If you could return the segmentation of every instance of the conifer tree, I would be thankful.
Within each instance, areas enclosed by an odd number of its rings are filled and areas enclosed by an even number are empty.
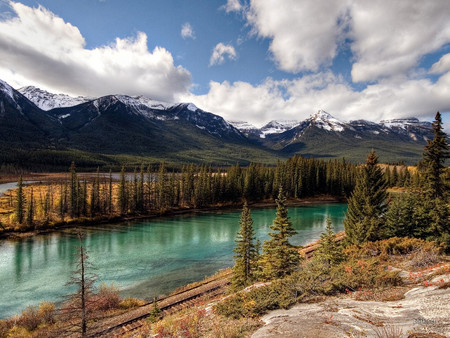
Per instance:
[[[423,154],[423,160],[422,165],[424,168],[423,176],[424,180],[425,198],[421,199],[416,207],[417,211],[416,216],[420,221],[420,225],[421,237],[431,240],[434,240],[444,245],[446,250],[450,250],[450,211],[449,196],[450,198],[448,183],[445,179],[445,162],[449,155],[449,147],[446,140],[446,134],[443,132],[441,114],[437,112],[433,126],[434,137],[432,141],[428,141],[428,143]]]
[[[343,259],[343,255],[342,250],[339,243],[336,242],[336,235],[333,230],[331,219],[328,218],[326,222],[326,228],[325,232],[321,234],[320,239],[320,245],[318,249],[314,253],[314,259],[326,264],[329,267],[334,266],[340,263]]]
[[[25,200],[25,196],[23,190],[23,179],[21,175],[18,182],[18,188],[17,190],[15,211],[17,222],[20,224],[22,224],[24,220],[25,214],[24,210]]]
[[[385,180],[381,170],[378,165],[378,158],[373,149],[368,156],[365,166],[359,170],[355,187],[348,201],[348,208],[344,222],[347,241],[353,244],[361,244],[369,240],[376,240],[380,238],[382,228],[386,209],[387,196]]]
[[[30,197],[27,204],[26,222],[28,226],[32,226],[34,218],[34,213],[35,211],[34,204],[33,189],[31,186]]]
[[[269,228],[275,232],[269,232],[270,239],[264,242],[263,247],[263,255],[262,259],[263,269],[263,275],[267,278],[280,278],[292,273],[298,264],[300,257],[296,248],[289,242],[289,238],[297,233],[293,227],[288,215],[288,210],[285,204],[286,200],[281,186],[276,200],[277,206],[276,217],[273,224]]]
[[[420,230],[417,228],[418,222],[417,214],[420,208],[417,208],[419,201],[417,196],[414,193],[411,192],[399,195],[394,197],[390,203],[386,215],[386,226],[383,235],[388,238],[391,237],[411,237],[420,236]]]
[[[247,286],[254,280],[253,275],[255,260],[257,254],[254,242],[255,236],[253,229],[253,221],[246,201],[241,214],[240,225],[240,230],[237,235],[236,241],[236,246],[233,251],[237,254],[234,256],[235,260],[235,264],[233,268],[233,272],[232,283],[234,288],[237,289]]]
[[[120,171],[119,189],[118,200],[120,213],[123,215],[127,213],[128,209],[128,195],[126,186],[125,169],[122,165],[121,173]]]
[[[449,156],[449,147],[446,140],[446,135],[443,129],[441,116],[438,111],[432,124],[434,137],[432,141],[428,140],[423,156],[423,161],[425,165],[425,180],[428,194],[433,198],[441,198],[448,189],[443,183],[442,176],[445,167],[444,166],[445,161]]]
[[[79,216],[79,198],[78,181],[74,162],[72,162],[70,168],[70,189],[69,204],[70,215],[72,218],[76,216]]]

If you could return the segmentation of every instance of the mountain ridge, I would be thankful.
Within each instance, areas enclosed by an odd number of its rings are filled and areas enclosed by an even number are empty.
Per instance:
[[[0,86],[0,137],[3,141],[3,160],[10,161],[15,155],[8,153],[8,148],[19,148],[26,152],[31,146],[35,153],[54,149],[69,152],[75,151],[79,156],[93,157],[102,161],[122,161],[129,156],[151,160],[168,160],[176,162],[207,162],[222,165],[255,162],[270,163],[295,155],[329,158],[344,156],[356,162],[362,162],[370,149],[375,149],[385,161],[414,163],[419,159],[427,140],[432,136],[430,122],[422,122],[415,118],[385,120],[378,123],[362,120],[343,122],[321,109],[304,121],[292,120],[271,121],[259,129],[246,122],[230,122],[215,114],[204,111],[191,103],[169,103],[157,101],[143,96],[109,95],[97,98],[72,98],[63,94],[54,94],[31,87],[24,87],[17,91],[2,80]],[[12,129],[16,136],[11,138]]]

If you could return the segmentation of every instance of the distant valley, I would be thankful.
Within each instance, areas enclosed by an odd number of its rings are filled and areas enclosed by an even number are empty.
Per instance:
[[[204,111],[190,103],[171,104],[152,100],[141,96],[111,95],[98,98],[84,97],[75,98],[65,95],[49,93],[34,87],[25,87],[17,90],[0,80],[0,164],[33,169],[64,169],[74,160],[81,167],[117,167],[124,163],[131,165],[163,161],[170,163],[207,163],[215,165],[246,164],[253,162],[273,164],[279,159],[284,159],[297,154],[308,157],[331,158],[343,157],[355,162],[363,161],[367,153],[373,148],[383,162],[403,162],[411,165],[420,159],[426,140],[432,137],[429,122],[422,122],[414,118],[389,120],[378,123],[361,120],[346,122],[340,121],[324,111],[318,111],[303,121],[272,121],[260,129],[245,122],[226,121],[220,116]]]

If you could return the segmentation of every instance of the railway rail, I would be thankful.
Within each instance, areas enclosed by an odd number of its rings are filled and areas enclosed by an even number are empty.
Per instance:
[[[169,315],[196,304],[204,297],[212,298],[224,293],[226,287],[230,284],[229,279],[231,275],[231,271],[219,278],[186,289],[161,299],[157,301],[157,305],[163,316]],[[150,315],[150,313],[154,306],[154,302],[150,302],[134,310],[118,316],[101,321],[91,329],[87,337],[115,337],[124,335],[125,333],[129,333],[143,326]]]
[[[225,289],[230,283],[229,278],[233,272],[230,271],[214,279],[209,279],[204,282],[181,290],[157,301],[157,305],[163,316],[172,314],[193,305],[197,304],[201,298],[205,297],[212,298],[225,293]],[[125,334],[133,332],[143,326],[150,315],[150,313],[154,306],[154,302],[150,302],[134,310],[112,318],[101,321],[96,327],[92,328],[88,337],[119,337]],[[314,252],[319,246],[319,240],[303,247],[299,252],[308,259],[312,257]],[[343,232],[336,235],[336,241],[342,241],[346,235]]]

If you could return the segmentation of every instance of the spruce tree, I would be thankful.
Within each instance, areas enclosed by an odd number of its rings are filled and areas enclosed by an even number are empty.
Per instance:
[[[71,163],[70,172],[70,195],[69,200],[70,206],[69,204],[70,215],[72,218],[76,216],[79,216],[79,195],[78,184],[78,180],[75,168],[75,163],[73,162]]]
[[[25,200],[25,196],[23,190],[23,179],[21,175],[18,182],[18,188],[17,190],[15,211],[17,222],[20,224],[22,224],[24,220],[25,214],[24,210]]]
[[[347,241],[353,244],[361,244],[369,240],[376,240],[380,238],[385,215],[387,207],[386,204],[387,200],[386,183],[382,172],[378,165],[378,158],[373,149],[368,156],[365,166],[359,170],[355,187],[348,201],[348,208],[344,222]]]
[[[328,218],[326,222],[326,228],[325,232],[321,234],[320,239],[320,245],[318,249],[314,253],[314,259],[324,264],[328,267],[334,266],[340,263],[343,259],[343,255],[342,250],[340,244],[336,240],[336,235],[333,230],[331,219]]]
[[[237,235],[236,246],[233,251],[237,254],[234,255],[235,263],[233,270],[232,284],[235,289],[239,289],[248,285],[254,280],[254,276],[253,272],[255,268],[254,264],[256,260],[255,258],[257,254],[256,247],[254,243],[255,235],[253,229],[253,222],[250,211],[246,201],[241,214],[240,225],[240,230]]]
[[[422,237],[430,240],[434,240],[444,245],[446,250],[450,250],[450,218],[449,189],[447,181],[445,179],[445,162],[449,157],[449,147],[446,140],[446,135],[443,131],[441,115],[438,111],[432,125],[434,136],[433,140],[428,142],[423,155],[422,167],[425,169],[423,173],[425,196],[416,208],[421,211],[416,213],[417,217],[421,219],[420,226]]]
[[[446,135],[443,129],[441,116],[439,112],[436,113],[435,120],[432,125],[434,137],[432,141],[428,140],[423,156],[423,160],[425,167],[425,181],[427,189],[427,193],[433,198],[441,198],[448,189],[443,183],[442,175],[445,167],[445,161],[449,156],[449,147],[446,140]]]
[[[409,191],[408,193],[395,196],[390,203],[386,215],[386,226],[383,235],[388,238],[391,237],[414,237],[419,235],[417,227],[417,219],[416,215],[419,209],[417,207],[420,202],[415,194]]]
[[[263,247],[263,255],[262,259],[263,267],[263,275],[267,278],[280,278],[292,273],[298,264],[300,259],[297,249],[289,242],[289,238],[297,233],[293,227],[288,215],[288,210],[285,204],[286,200],[281,187],[280,187],[277,200],[276,199],[277,206],[276,217],[273,224],[269,227],[275,232],[269,232],[270,239],[264,242]]]
[[[33,188],[31,188],[30,197],[28,202],[27,205],[26,221],[27,225],[31,227],[33,224],[35,209],[34,205]]]
[[[120,213],[121,215],[125,215],[127,213],[128,209],[128,196],[126,184],[125,169],[122,165],[122,168],[120,174],[119,187],[118,200]]]

